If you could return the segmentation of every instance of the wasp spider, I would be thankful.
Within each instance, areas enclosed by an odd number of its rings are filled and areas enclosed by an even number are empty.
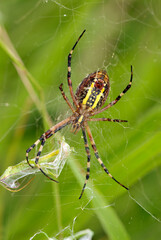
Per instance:
[[[131,76],[129,84],[126,87],[117,97],[117,98],[102,108],[108,96],[110,87],[109,78],[106,71],[101,70],[90,74],[85,78],[83,80],[78,87],[74,95],[71,78],[71,60],[74,49],[85,32],[84,30],[74,45],[68,56],[68,72],[67,77],[70,94],[73,100],[73,104],[69,101],[63,90],[63,84],[61,84],[59,88],[64,99],[68,105],[72,112],[71,116],[53,126],[47,131],[41,135],[41,136],[31,147],[26,150],[26,159],[29,165],[33,167],[29,162],[28,155],[31,150],[40,143],[40,147],[35,159],[35,164],[45,176],[54,181],[57,182],[45,173],[41,168],[39,164],[39,158],[43,149],[45,142],[49,138],[58,131],[70,124],[72,125],[72,131],[76,134],[80,130],[82,130],[83,137],[84,139],[85,149],[87,156],[87,169],[85,182],[82,189],[79,199],[81,198],[85,189],[90,173],[90,161],[91,157],[86,133],[87,133],[92,147],[96,158],[103,169],[112,179],[123,187],[128,190],[128,188],[115,179],[108,170],[101,159],[98,153],[93,136],[87,122],[101,121],[120,122],[128,122],[125,120],[105,118],[90,118],[104,111],[116,104],[126,92],[130,89],[132,82],[133,75],[132,66],[131,67]]]

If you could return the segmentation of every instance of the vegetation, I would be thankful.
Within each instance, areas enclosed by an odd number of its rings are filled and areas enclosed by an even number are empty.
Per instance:
[[[25,159],[25,152],[40,136],[48,128],[71,114],[70,110],[63,99],[59,90],[59,85],[63,83],[65,92],[71,100],[66,79],[67,69],[67,56],[73,45],[83,30],[87,30],[73,53],[72,64],[72,80],[74,90],[86,75],[100,69],[105,69],[108,73],[111,84],[111,89],[108,101],[115,99],[128,83],[130,79],[130,65],[133,66],[134,77],[132,87],[114,107],[102,113],[98,117],[108,117],[128,120],[128,123],[92,122],[90,126],[99,152],[103,161],[114,177],[131,189],[126,191],[109,178],[100,167],[92,152],[91,173],[88,185],[81,200],[78,199],[84,183],[86,167],[86,156],[81,131],[76,135],[70,132],[70,126],[64,129],[47,142],[43,154],[48,154],[58,148],[60,139],[63,135],[72,150],[58,179],[59,184],[50,181],[41,174],[36,175],[35,179],[20,192],[12,193],[1,186],[0,197],[0,239],[46,239],[50,238],[61,239],[71,237],[78,240],[80,231],[87,232],[95,239],[125,240],[159,239],[161,232],[161,193],[160,189],[161,181],[161,93],[160,89],[161,63],[161,17],[160,13],[161,5],[160,1],[140,1],[136,0],[108,1],[63,0],[59,1],[24,0],[0,1],[0,120],[1,124],[0,137],[0,176],[10,166],[16,165]],[[34,157],[34,150],[30,158]]]

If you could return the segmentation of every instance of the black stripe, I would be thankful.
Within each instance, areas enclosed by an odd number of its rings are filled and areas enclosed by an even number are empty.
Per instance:
[[[98,160],[99,157],[98,152],[95,152],[95,155]]]
[[[39,158],[36,158],[35,163],[36,165],[38,162]]]
[[[130,83],[123,91],[123,93],[127,93],[125,92],[131,87]]]
[[[82,36],[86,30],[84,30],[81,35],[80,35],[78,39],[74,45],[72,49],[73,51],[74,49]]]
[[[37,156],[40,156],[41,155],[41,151],[40,150],[37,154]]]
[[[116,98],[117,102],[121,97],[120,95]]]
[[[109,173],[109,172],[106,167],[104,170],[108,175]]]
[[[84,140],[85,145],[88,145],[87,140],[87,139],[86,135],[85,130],[82,129],[82,132]],[[86,146],[85,148],[87,148]]]
[[[89,151],[89,147],[86,147],[85,145],[85,149],[88,153]]]
[[[40,136],[42,137],[39,138],[40,141],[44,140],[44,134]]]
[[[29,153],[32,149],[33,148],[28,148],[26,151],[26,153]]]
[[[86,180],[90,179],[89,178],[89,175],[86,175]]]
[[[68,58],[68,67],[71,67],[71,58]]]
[[[69,79],[71,76],[71,72],[67,72],[69,73],[67,75]],[[70,85],[72,85],[71,82]],[[69,82],[68,81],[68,83],[69,83]]]
[[[100,166],[105,167],[103,163],[100,164],[102,165]]]
[[[76,46],[80,38],[80,36],[74,45],[72,49],[73,51]]]

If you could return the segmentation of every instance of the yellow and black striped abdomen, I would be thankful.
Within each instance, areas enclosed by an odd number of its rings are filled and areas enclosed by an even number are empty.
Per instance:
[[[78,87],[75,95],[79,103],[80,104],[81,104],[84,109],[89,109],[87,108],[93,109],[100,108],[105,102],[107,98],[109,91],[109,79],[107,74],[106,71],[99,71],[91,74],[84,78],[80,85]]]

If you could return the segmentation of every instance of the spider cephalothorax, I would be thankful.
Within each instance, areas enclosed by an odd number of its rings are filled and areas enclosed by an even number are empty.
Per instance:
[[[75,95],[72,88],[71,73],[71,62],[72,54],[78,42],[83,35],[85,31],[84,30],[74,45],[68,56],[68,73],[67,77],[70,93],[73,101],[74,107],[70,102],[65,94],[63,90],[63,84],[61,84],[59,88],[61,92],[64,99],[73,113],[71,116],[53,126],[47,131],[41,135],[41,136],[31,147],[26,150],[26,159],[29,165],[32,167],[29,162],[28,155],[31,150],[40,143],[40,147],[35,160],[36,165],[45,176],[54,181],[57,182],[57,181],[48,176],[41,168],[38,162],[45,143],[47,139],[60,130],[64,127],[70,124],[72,125],[72,132],[77,133],[81,128],[82,132],[85,146],[85,150],[87,154],[87,167],[86,178],[81,194],[79,198],[81,198],[89,178],[90,170],[90,161],[91,157],[86,134],[87,131],[88,136],[96,158],[103,169],[112,179],[123,187],[128,190],[129,189],[116,180],[110,173],[104,164],[99,156],[92,134],[88,124],[89,121],[99,121],[122,122],[128,122],[125,120],[105,118],[90,118],[93,116],[106,110],[111,107],[118,102],[121,98],[131,87],[133,74],[131,65],[131,76],[129,84],[126,87],[118,96],[118,97],[107,105],[105,107],[101,108],[104,104],[106,100],[109,93],[110,86],[109,82],[109,78],[107,74],[104,70],[97,71],[88,75],[80,84],[77,89]]]

